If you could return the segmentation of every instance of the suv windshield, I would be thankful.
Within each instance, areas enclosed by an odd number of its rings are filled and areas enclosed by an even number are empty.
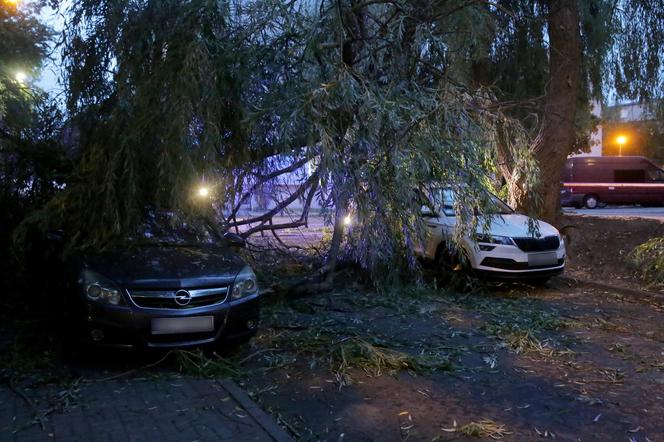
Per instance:
[[[441,202],[441,208],[446,216],[455,216],[455,211],[454,207],[456,202],[456,196],[451,189],[444,189],[434,189],[434,198],[437,203]],[[496,196],[489,192],[486,192],[487,199],[484,205],[484,214],[489,215],[505,215],[514,213],[514,211],[506,204]]]

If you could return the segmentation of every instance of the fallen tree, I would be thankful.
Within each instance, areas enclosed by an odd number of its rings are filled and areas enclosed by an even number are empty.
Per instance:
[[[44,223],[71,231],[77,247],[102,247],[136,228],[148,210],[171,210],[193,217],[203,215],[218,220],[220,230],[236,229],[246,236],[305,225],[313,200],[326,209],[333,231],[318,279],[328,283],[339,260],[356,264],[377,279],[398,278],[395,268],[408,272],[419,269],[411,251],[423,232],[413,189],[432,181],[452,187],[468,206],[482,206],[482,194],[491,184],[490,167],[497,150],[497,124],[511,137],[513,153],[530,155],[517,141],[526,135],[517,121],[501,112],[484,86],[475,86],[467,72],[481,53],[473,48],[487,44],[480,33],[469,36],[460,30],[467,22],[491,22],[493,11],[476,2],[460,6],[433,7],[426,2],[352,1],[290,2],[271,0],[230,3],[204,1],[129,3],[84,0],[68,7],[63,49],[68,78],[67,110],[77,130],[78,160],[64,190],[48,203]],[[275,203],[258,214],[240,218],[237,213],[258,189],[273,186]],[[274,217],[298,200],[304,206],[299,217],[288,223],[274,223]],[[344,235],[343,218],[350,212],[360,221],[352,236]],[[213,200],[195,198],[195,190],[202,182],[213,190]],[[459,211],[460,226],[473,226],[476,221],[473,213]],[[528,160],[520,163],[523,176],[532,176]],[[278,185],[284,179],[292,183],[286,192]],[[306,164],[309,173],[299,173]]]

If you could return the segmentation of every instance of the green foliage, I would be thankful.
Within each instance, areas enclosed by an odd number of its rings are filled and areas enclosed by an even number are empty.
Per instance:
[[[0,6],[0,174],[3,184],[1,198],[4,205],[15,204],[11,209],[21,212],[17,206],[25,200],[31,200],[33,196],[39,196],[41,205],[50,192],[39,187],[49,188],[48,178],[54,178],[48,171],[57,168],[59,153],[52,152],[60,116],[49,97],[31,86],[32,79],[37,72],[46,53],[50,35],[50,30],[37,20],[38,7],[34,5],[22,5],[19,9],[8,3]]]
[[[3,3],[0,7],[0,119],[3,137],[7,135],[7,128],[12,126],[23,117],[29,115],[30,94],[24,83],[36,74],[47,51],[47,46],[51,31],[37,19],[38,5],[34,4],[26,4],[18,8],[8,3]],[[24,80],[18,81],[17,76],[20,72],[26,75]]]
[[[611,30],[611,40],[612,46],[605,59],[606,73],[605,81],[607,85],[614,86],[618,97],[631,99],[644,100],[664,97],[664,3],[660,1],[646,0],[622,0],[609,10],[614,14]]]
[[[486,323],[481,327],[484,332],[501,340],[504,344],[517,353],[533,351],[544,355],[561,354],[565,353],[572,354],[568,349],[562,350],[556,349],[555,343],[549,339],[547,335],[554,331],[565,329],[569,324],[554,311],[544,310],[540,304],[532,300],[520,298],[494,299],[487,297],[469,297],[466,301],[468,306],[487,315]]]
[[[649,240],[633,249],[628,256],[628,260],[635,266],[639,272],[641,277],[649,284],[653,286],[664,286],[664,237],[657,237]]]
[[[79,235],[79,244],[100,244],[126,233],[142,221],[148,209],[176,208],[188,213],[196,209],[192,197],[195,187],[203,180],[227,179],[230,174],[229,165],[237,166],[244,157],[242,106],[239,102],[242,52],[230,29],[228,3],[212,1],[179,2],[175,1],[141,3],[110,1],[83,1],[72,4],[65,32],[64,60],[68,73],[68,109],[79,135],[80,158],[69,186],[50,206],[51,213],[73,233]],[[218,194],[224,197],[223,185]]]
[[[343,379],[346,385],[351,381],[350,369],[359,369],[369,376],[380,376],[384,374],[394,375],[400,371],[409,371],[415,373],[421,373],[436,370],[451,370],[452,366],[447,355],[435,354],[413,356],[400,351],[375,345],[361,339],[354,338],[333,346],[329,357],[331,369],[339,379]]]
[[[359,222],[344,244],[344,255],[382,279],[396,276],[395,263],[411,271],[417,267],[410,252],[423,233],[412,189],[434,181],[455,188],[463,205],[483,207],[482,189],[500,186],[501,162],[510,164],[509,186],[518,185],[532,198],[537,188],[537,163],[528,147],[540,128],[548,78],[548,2],[503,0],[494,4],[408,1],[289,1],[174,0],[158,1],[84,0],[68,4],[62,49],[67,81],[67,126],[76,165],[66,179],[42,174],[39,183],[67,183],[62,193],[49,188],[47,209],[33,217],[44,226],[66,228],[77,246],[103,245],[132,231],[152,209],[175,211],[187,216],[216,215],[226,228],[245,194],[258,185],[284,186],[283,180],[266,178],[276,169],[306,160],[313,175],[298,178],[300,197],[315,197],[325,207],[351,211]],[[656,95],[661,81],[661,3],[642,0],[613,2],[580,2],[586,94],[579,96],[576,147],[580,147],[595,121],[588,116],[588,98],[606,90],[610,79],[620,95]],[[26,61],[35,67],[44,52],[47,32],[31,15],[8,17],[4,11],[1,31],[12,35],[0,44],[1,68],[6,71],[14,47],[19,47]],[[202,181],[212,187],[214,204],[201,204],[192,198],[193,189]],[[462,210],[460,226],[474,226],[478,219]],[[16,83],[5,78],[3,85],[22,93]],[[50,170],[67,171],[65,159]],[[18,28],[32,31],[30,39],[21,37]],[[14,115],[29,115],[26,106]]]
[[[20,3],[19,7],[8,2],[1,2],[0,7],[0,184],[0,261],[0,280],[4,289],[10,291],[16,279],[17,270],[10,252],[11,234],[24,218],[39,209],[57,193],[62,185],[69,166],[69,161],[60,142],[62,115],[53,99],[35,87],[32,80],[37,76],[43,59],[46,55],[51,36],[50,29],[38,20],[39,2]]]
[[[215,354],[208,358],[200,349],[192,351],[180,350],[173,350],[175,356],[178,369],[183,374],[208,378],[216,378],[239,377],[242,373],[239,367],[232,361]]]
[[[462,83],[461,64],[470,65],[477,54],[475,38],[464,40],[454,32],[445,32],[484,15],[482,8],[464,7],[457,12],[421,9],[416,2],[370,4],[363,7],[350,4],[322,1],[318,14],[301,13],[298,20],[307,44],[292,50],[300,57],[302,70],[294,72],[287,82],[268,101],[275,103],[287,103],[287,107],[276,105],[272,109],[283,123],[277,129],[283,138],[311,140],[305,155],[314,158],[323,189],[332,204],[352,212],[358,223],[348,240],[346,254],[374,275],[397,276],[394,263],[402,263],[401,268],[413,268],[414,262],[408,251],[420,237],[419,203],[413,196],[413,191],[424,183],[439,182],[455,188],[464,204],[482,207],[482,190],[487,186],[486,159],[492,156],[495,139],[495,126],[498,120],[513,128],[509,121],[487,110],[488,101],[481,90]],[[465,221],[467,213],[459,213]],[[521,134],[517,126],[513,133]],[[294,97],[293,90],[302,94]],[[461,79],[453,77],[455,71]]]
[[[80,245],[104,244],[132,230],[151,209],[168,209],[190,214],[215,211],[225,217],[249,186],[284,164],[308,159],[314,175],[299,182],[308,195],[315,192],[322,205],[352,211],[361,223],[346,242],[345,254],[375,276],[388,277],[397,262],[416,267],[410,251],[423,232],[413,189],[432,180],[454,187],[465,204],[482,207],[482,192],[488,181],[485,167],[493,156],[497,124],[509,134],[523,174],[532,177],[526,155],[521,155],[525,134],[516,122],[491,109],[489,92],[466,81],[475,59],[487,50],[489,42],[481,29],[469,36],[461,32],[479,22],[489,27],[490,15],[482,6],[425,9],[415,2],[370,2],[362,6],[350,1],[292,2],[265,0],[246,2],[191,1],[131,2],[86,0],[72,4],[65,32],[65,57],[69,84],[67,106],[79,134],[80,157],[67,189],[49,204],[49,220],[65,225]],[[192,188],[203,179],[214,186],[215,207],[203,207],[192,202]],[[472,214],[459,213],[471,222]]]

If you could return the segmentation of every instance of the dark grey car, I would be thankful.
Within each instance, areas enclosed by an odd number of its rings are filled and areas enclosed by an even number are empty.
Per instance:
[[[69,286],[65,308],[70,338],[105,346],[168,348],[239,342],[248,339],[256,333],[259,317],[259,290],[254,272],[232,249],[232,245],[238,246],[242,240],[235,235],[215,242],[205,235],[191,234],[190,226],[183,230],[180,225],[176,235],[170,230],[167,235],[147,235],[149,240],[133,241],[109,251],[79,257],[70,268],[70,274],[77,280]]]

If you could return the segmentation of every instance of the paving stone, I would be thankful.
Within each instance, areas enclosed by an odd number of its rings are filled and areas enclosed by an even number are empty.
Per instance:
[[[244,392],[232,382],[184,378],[173,379],[144,380],[130,379],[82,384],[75,405],[65,410],[57,411],[44,420],[45,426],[43,431],[38,422],[34,422],[33,412],[23,399],[5,386],[0,386],[0,441],[102,441],[106,442],[129,441],[196,441],[219,440],[254,441],[290,441],[289,436],[258,408]],[[48,409],[48,386],[30,392],[41,409]]]

